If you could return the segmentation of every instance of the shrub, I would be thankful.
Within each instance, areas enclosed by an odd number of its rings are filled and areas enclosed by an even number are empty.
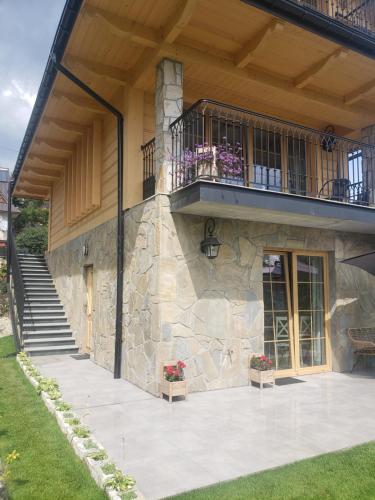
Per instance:
[[[89,437],[90,433],[90,431],[85,427],[81,426],[77,426],[73,428],[73,431],[74,435],[80,438],[85,438]]]
[[[95,461],[100,461],[104,460],[108,458],[108,456],[105,450],[102,449],[102,450],[93,451],[93,452],[87,454],[87,457],[90,458]]]
[[[67,424],[71,426],[75,426],[80,425],[80,420],[78,418],[74,417],[73,418],[69,418],[64,420]]]
[[[93,440],[89,439],[88,440],[84,442],[84,447],[87,449],[97,449],[97,445],[96,444]]]
[[[109,479],[105,482],[105,487],[113,489],[120,493],[124,493],[133,488],[135,484],[135,480],[131,476],[125,475],[120,471],[116,471],[113,477]]]
[[[71,410],[71,405],[63,401],[55,401],[55,406],[57,411],[62,411],[62,412]]]
[[[109,475],[115,474],[117,471],[116,465],[112,463],[105,463],[101,468],[104,474]]]
[[[45,226],[37,226],[35,227],[27,227],[20,232],[16,237],[16,243],[18,248],[24,249],[32,254],[43,254],[47,250],[48,242],[48,228]]]

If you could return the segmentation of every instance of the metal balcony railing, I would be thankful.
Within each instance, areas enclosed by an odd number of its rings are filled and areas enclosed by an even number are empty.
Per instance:
[[[346,25],[361,31],[375,38],[375,0],[290,0],[293,2],[303,7],[317,11]]]
[[[155,138],[154,138],[141,147],[143,154],[143,199],[147,199],[155,194]]]
[[[205,180],[246,187],[367,206],[374,203],[375,146],[334,135],[332,128],[324,132],[231,106],[208,100],[200,100],[171,124],[172,142],[172,190],[176,190],[199,180]]]

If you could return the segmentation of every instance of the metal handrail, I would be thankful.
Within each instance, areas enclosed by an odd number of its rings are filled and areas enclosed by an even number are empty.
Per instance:
[[[278,118],[208,99],[201,99],[192,106],[170,125],[172,140],[171,160],[172,164],[172,191],[180,188],[199,180],[205,180],[247,187],[287,193],[308,197],[336,200],[335,190],[339,181],[347,179],[354,192],[354,197],[339,197],[338,201],[366,205],[374,205],[375,184],[371,173],[375,159],[375,145],[336,135],[331,132],[314,129]]]
[[[9,298],[13,331],[14,335],[19,346],[23,347],[23,322],[25,299],[25,292],[22,274],[19,262],[14,234],[9,227],[10,233],[9,241],[10,243],[10,270],[11,280],[9,284]]]

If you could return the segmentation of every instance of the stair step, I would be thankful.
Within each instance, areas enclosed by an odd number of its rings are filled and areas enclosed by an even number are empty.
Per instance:
[[[50,346],[46,347],[30,347],[24,350],[30,356],[52,355],[67,354],[73,354],[78,353],[78,347],[64,346]]]
[[[23,334],[24,338],[42,338],[49,337],[49,338],[57,336],[58,337],[69,337],[73,338],[73,334],[71,330],[69,329],[61,329],[57,330],[42,330],[28,331],[24,331]]]
[[[23,326],[23,331],[32,331],[49,330],[53,330],[68,329],[69,325],[67,321],[63,322],[55,323],[46,322],[48,323],[39,322],[35,323],[24,323]]]
[[[23,275],[23,281],[26,282],[32,283],[39,282],[52,282],[53,280],[50,274],[48,273],[47,273],[44,275],[26,275],[24,272]]]
[[[44,315],[29,315],[26,319],[24,316],[24,321],[25,323],[29,322],[27,320],[34,323],[39,322],[49,322],[53,323],[56,321],[62,321],[66,319],[64,314],[63,312],[63,316],[59,315],[50,315],[52,316]]]
[[[65,314],[63,308],[62,304],[60,307],[56,306],[53,308],[46,309],[46,306],[41,307],[37,308],[29,307],[25,307],[24,312],[24,318],[26,315],[31,316],[36,316],[41,315],[45,316],[47,315],[51,315],[53,316],[55,314],[60,316],[61,314]]]
[[[47,299],[50,299],[54,298],[54,299],[58,298],[57,293],[56,291],[27,291],[26,296],[27,296],[26,299],[27,300],[30,298],[39,297],[43,297]]]
[[[24,348],[31,347],[38,347],[42,346],[43,347],[61,345],[67,345],[75,348],[75,342],[73,337],[59,337],[55,337],[35,338],[29,338],[24,340]]]

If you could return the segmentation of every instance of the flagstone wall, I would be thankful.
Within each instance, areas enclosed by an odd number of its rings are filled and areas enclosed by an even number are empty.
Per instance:
[[[170,213],[169,198],[165,195],[158,195],[127,212],[125,216],[126,250],[124,296],[124,377],[156,395],[159,376],[159,366],[162,361],[180,359],[185,361],[190,391],[195,391],[245,385],[248,380],[247,369],[250,353],[263,351],[263,337],[262,257],[264,248],[301,249],[328,251],[330,263],[330,295],[331,331],[333,351],[333,370],[348,370],[351,366],[351,352],[347,337],[347,327],[375,325],[375,278],[360,270],[340,263],[342,259],[370,251],[374,248],[375,238],[363,235],[272,224],[266,224],[226,219],[217,220],[217,235],[222,244],[218,259],[208,260],[200,251],[200,242],[203,237],[204,217]]]

